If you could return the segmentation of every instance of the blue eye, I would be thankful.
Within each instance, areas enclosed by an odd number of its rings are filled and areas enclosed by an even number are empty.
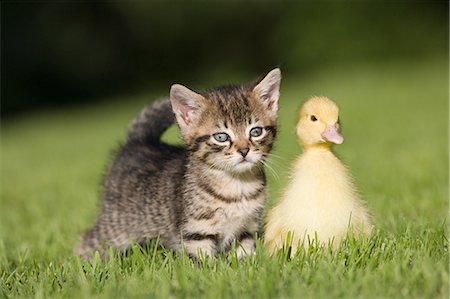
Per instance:
[[[261,136],[263,132],[263,128],[261,127],[256,127],[251,129],[249,134],[250,134],[251,137],[256,137]]]
[[[226,142],[230,140],[230,136],[226,133],[217,133],[213,134],[214,139],[219,142]]]

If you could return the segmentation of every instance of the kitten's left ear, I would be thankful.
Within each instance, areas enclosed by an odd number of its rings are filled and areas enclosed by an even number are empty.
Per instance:
[[[255,94],[269,110],[276,114],[278,109],[278,105],[279,93],[281,77],[281,72],[279,68],[276,68],[268,73],[253,89],[253,91]]]

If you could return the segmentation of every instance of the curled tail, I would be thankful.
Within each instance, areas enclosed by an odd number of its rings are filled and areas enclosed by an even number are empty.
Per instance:
[[[158,143],[163,132],[175,122],[175,118],[169,98],[164,100],[157,101],[143,109],[133,122],[128,135],[128,141],[136,141]]]

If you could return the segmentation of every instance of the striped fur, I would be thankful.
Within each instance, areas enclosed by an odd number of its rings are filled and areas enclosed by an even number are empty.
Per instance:
[[[107,246],[122,251],[133,242],[142,242],[159,237],[163,245],[176,250],[186,250],[190,256],[213,255],[229,249],[234,242],[240,245],[237,254],[241,257],[254,252],[254,235],[259,230],[261,217],[266,198],[266,182],[263,167],[263,161],[272,148],[276,134],[276,102],[266,85],[272,83],[271,71],[263,80],[252,85],[220,87],[198,94],[179,85],[172,88],[170,100],[158,102],[146,108],[134,121],[126,143],[120,149],[111,166],[106,180],[102,210],[93,228],[85,233],[77,249],[79,255],[87,257],[95,250],[104,253]],[[185,147],[176,147],[160,141],[160,136],[176,119],[179,124]],[[213,136],[224,131],[231,137],[227,142],[218,142]],[[250,131],[256,127],[262,128],[262,136],[250,136]],[[279,70],[274,73],[278,78],[272,88],[279,88]]]

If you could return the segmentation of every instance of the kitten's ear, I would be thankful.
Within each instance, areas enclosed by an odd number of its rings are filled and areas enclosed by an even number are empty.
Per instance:
[[[281,72],[279,68],[276,68],[268,73],[261,81],[259,81],[253,89],[253,91],[255,94],[263,103],[267,108],[276,114],[278,109],[278,103],[280,86],[281,76]]]
[[[202,96],[180,84],[175,84],[171,86],[170,95],[170,99],[174,113],[180,126],[184,128],[190,125],[198,116],[200,108],[201,108],[200,103],[204,98]]]

